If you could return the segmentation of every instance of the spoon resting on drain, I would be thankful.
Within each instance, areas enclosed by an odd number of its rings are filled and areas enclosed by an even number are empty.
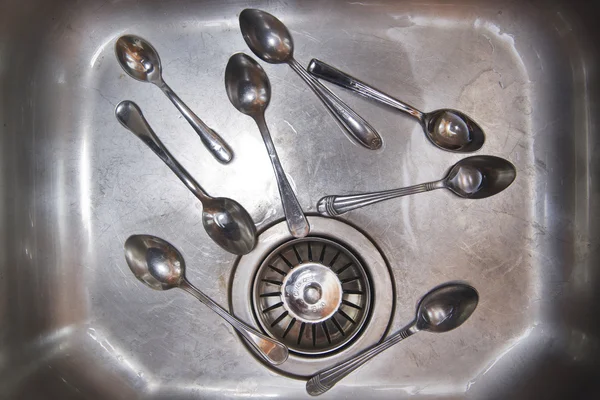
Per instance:
[[[477,306],[479,298],[477,291],[469,285],[458,283],[450,283],[438,287],[430,291],[419,303],[414,321],[403,329],[387,338],[381,343],[341,363],[322,371],[310,378],[306,385],[306,389],[309,394],[315,396],[323,394],[334,386],[339,381],[377,355],[419,331],[425,331],[435,333],[442,333],[450,331],[462,325],[472,314]]]
[[[224,164],[229,163],[233,157],[232,151],[226,142],[213,130],[204,123],[173,91],[165,82],[162,76],[162,66],[158,53],[150,43],[141,37],[133,35],[124,35],[118,39],[115,45],[115,52],[120,65],[127,74],[137,80],[152,83],[161,89],[181,113],[196,132],[205,146],[218,161]]]
[[[387,105],[414,117],[419,121],[428,139],[435,145],[444,150],[464,153],[473,152],[480,149],[485,141],[485,135],[481,127],[465,114],[457,110],[451,109],[442,109],[424,113],[409,105],[380,91],[373,87],[317,59],[313,59],[306,70],[313,75],[359,94],[363,96]]]
[[[185,261],[180,252],[172,245],[163,239],[149,235],[132,235],[126,241],[124,247],[127,264],[138,280],[155,290],[168,290],[174,288],[180,288],[193,296],[207,306],[235,328],[248,344],[252,346],[262,358],[274,365],[282,364],[288,357],[288,349],[284,344],[257,331],[229,313],[210,298],[193,286],[185,277]]]
[[[324,216],[336,216],[358,208],[394,198],[444,188],[448,189],[460,197],[471,199],[480,199],[492,196],[506,189],[514,180],[516,176],[516,170],[513,164],[502,158],[484,155],[468,157],[455,164],[444,179],[440,180],[392,190],[350,195],[329,195],[320,199],[317,204],[317,211]]]
[[[208,195],[202,188],[175,158],[170,153],[154,132],[135,103],[126,100],[118,104],[115,110],[116,119],[127,129],[133,133],[145,143],[178,177],[203,205],[202,216],[202,223],[207,233],[212,240],[228,252],[238,255],[248,254],[255,246],[257,241],[256,228],[250,215],[240,204],[230,198],[214,198]]]
[[[290,232],[293,236],[298,238],[306,236],[310,229],[308,222],[282,167],[266,123],[264,113],[270,102],[271,90],[270,82],[265,72],[259,64],[250,57],[243,53],[236,53],[230,57],[225,72],[225,84],[228,97],[233,106],[239,111],[253,118],[258,127],[266,147],[274,172],[286,221]]]

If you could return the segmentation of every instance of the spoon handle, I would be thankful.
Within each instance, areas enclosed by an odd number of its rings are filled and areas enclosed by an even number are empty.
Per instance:
[[[352,210],[393,198],[405,196],[438,189],[445,187],[445,183],[442,179],[441,181],[430,182],[402,188],[383,191],[343,196],[333,195],[326,196],[320,199],[317,204],[317,209],[320,214],[331,217],[345,213]]]
[[[377,355],[403,340],[417,332],[416,329],[412,323],[410,326],[394,334],[381,343],[341,363],[320,372],[309,379],[306,385],[307,393],[313,396],[321,395],[333,387],[339,381]]]
[[[310,229],[309,224],[300,205],[288,180],[279,159],[263,115],[254,117],[261,134],[271,161],[277,183],[288,228],[291,234],[295,237],[299,238],[304,237],[308,234]]]
[[[203,144],[218,161],[223,164],[229,163],[233,157],[233,152],[227,143],[213,130],[209,127],[186,105],[163,80],[158,86],[172,102],[189,123],[199,136]]]
[[[175,174],[198,199],[202,202],[210,198],[202,188],[185,169],[171,154],[157,136],[152,129],[143,115],[141,110],[134,102],[126,100],[118,104],[115,111],[116,118],[124,127],[133,133],[145,143]]]
[[[351,76],[346,73],[335,68],[317,59],[312,59],[308,66],[307,70],[310,74],[357,93],[363,96],[385,104],[408,114],[416,118],[421,122],[423,119],[423,113],[415,108]]]
[[[338,97],[316,79],[306,72],[296,60],[292,59],[288,62],[291,67],[308,85],[324,104],[330,112],[347,132],[364,147],[374,150],[381,148],[382,144],[382,139],[376,130]]]
[[[252,346],[266,361],[274,365],[279,365],[286,361],[288,357],[288,349],[284,344],[261,333],[252,328],[229,313],[219,305],[187,281],[183,281],[179,287],[196,298],[234,327],[246,340],[248,344]]]

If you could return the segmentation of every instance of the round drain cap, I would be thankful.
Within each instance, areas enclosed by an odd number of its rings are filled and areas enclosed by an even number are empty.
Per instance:
[[[253,294],[253,306],[262,328],[272,336],[282,341],[291,351],[307,355],[323,354],[338,350],[351,341],[360,331],[370,312],[371,298],[371,284],[362,263],[348,247],[330,239],[318,237],[306,237],[285,242],[271,251],[260,265],[254,279]]]
[[[265,363],[267,367],[293,377],[306,378],[321,370],[332,366],[376,344],[385,336],[393,313],[395,294],[390,270],[378,249],[369,238],[352,226],[339,220],[317,216],[307,216],[311,229],[308,237],[298,239],[291,236],[284,221],[279,222],[260,233],[256,247],[251,253],[240,257],[235,265],[230,286],[230,311],[244,321],[286,344],[290,351],[289,359],[278,367]]]
[[[335,273],[330,269],[321,264],[309,262],[297,266],[288,273],[284,279],[282,286],[283,288],[283,305],[292,317],[303,322],[317,323],[329,319],[338,309],[341,303],[342,297],[342,286],[339,279]]]

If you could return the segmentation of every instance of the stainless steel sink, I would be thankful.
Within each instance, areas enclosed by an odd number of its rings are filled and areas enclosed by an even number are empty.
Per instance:
[[[115,105],[126,98],[137,102],[162,140],[210,193],[234,198],[247,208],[263,232],[283,217],[269,160],[254,123],[231,106],[224,91],[224,68],[231,53],[250,52],[239,33],[237,14],[250,3],[195,1],[62,1],[4,0],[0,14],[0,87],[1,211],[0,393],[7,398],[306,398],[304,382],[265,368],[243,345],[232,329],[196,301],[182,293],[152,291],[134,279],[125,262],[122,247],[128,234],[151,233],[173,242],[186,257],[189,279],[223,305],[229,305],[231,276],[237,260],[209,240],[201,224],[199,204],[162,162],[113,118]],[[305,64],[314,56],[425,110],[454,107],[472,116],[487,132],[487,142],[481,152],[507,158],[517,166],[518,178],[507,191],[486,200],[464,200],[442,191],[398,199],[352,212],[340,218],[374,242],[392,271],[395,289],[377,295],[396,298],[390,332],[411,321],[419,297],[436,285],[451,280],[467,281],[478,289],[482,301],[470,320],[457,330],[442,335],[420,334],[384,353],[338,384],[323,398],[599,398],[599,251],[600,247],[598,127],[598,7],[567,1],[529,3],[524,1],[378,2],[250,2],[282,19],[294,35],[296,59]],[[339,89],[331,88],[382,133],[384,149],[372,152],[350,142],[309,89],[288,67],[262,64],[272,81],[273,100],[266,116],[280,156],[306,212],[314,213],[317,200],[324,195],[388,189],[440,178],[462,156],[441,151],[430,144],[414,121]],[[232,145],[236,158],[230,166],[222,166],[209,155],[191,128],[158,89],[125,76],[112,53],[116,38],[127,31],[148,39],[162,55],[165,79],[190,107]]]

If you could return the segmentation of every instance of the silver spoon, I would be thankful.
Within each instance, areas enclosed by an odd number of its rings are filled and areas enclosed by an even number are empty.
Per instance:
[[[232,325],[265,360],[274,365],[278,365],[286,361],[288,357],[288,350],[286,346],[278,341],[268,337],[252,328],[229,313],[210,298],[193,286],[185,277],[185,261],[180,252],[172,245],[163,239],[149,235],[132,235],[126,241],[124,247],[126,260],[136,278],[151,288],[157,290],[168,290],[174,288],[182,289],[196,298]]]
[[[246,210],[237,202],[228,198],[214,198],[208,195],[202,188],[179,163],[170,153],[151,128],[137,105],[130,101],[123,101],[116,106],[115,114],[118,121],[125,127],[141,139],[175,174],[200,201],[203,205],[202,220],[205,230],[212,240],[228,252],[239,255],[248,254],[255,246],[257,241],[256,234],[256,228],[252,219]]]
[[[253,118],[258,126],[271,161],[277,182],[284,213],[289,230],[294,237],[305,237],[309,232],[309,224],[287,178],[279,160],[275,147],[266,124],[264,114],[270,100],[271,88],[269,80],[265,72],[259,64],[250,57],[242,53],[237,53],[230,57],[225,72],[225,83],[227,94],[233,106],[241,112]]]
[[[321,198],[317,204],[317,209],[320,214],[327,216],[336,216],[358,208],[394,198],[443,188],[447,188],[460,197],[472,199],[481,199],[495,195],[507,188],[514,180],[516,176],[516,170],[513,164],[502,158],[484,155],[468,157],[461,160],[452,167],[446,177],[442,180],[391,190],[344,196],[331,195]]]
[[[293,57],[293,40],[291,34],[283,23],[271,14],[255,9],[245,9],[240,14],[239,19],[241,31],[245,41],[254,54],[266,62],[275,64],[286,63],[303,79],[324,104],[333,116],[350,136],[363,146],[370,149],[379,149],[382,145],[382,140],[379,134],[361,117],[333,93],[308,73],[304,69]]]
[[[162,68],[160,59],[158,54],[154,47],[147,41],[139,36],[131,35],[125,35],[118,39],[115,46],[115,52],[118,60],[121,66],[126,73],[133,78],[140,81],[153,83],[160,88],[182,114],[199,136],[202,142],[205,146],[218,161],[224,164],[229,163],[233,157],[232,151],[227,143],[213,130],[206,125],[171,89],[165,82],[162,77]]]
[[[484,145],[485,135],[481,127],[465,114],[457,110],[449,109],[442,109],[424,113],[409,105],[380,91],[373,87],[317,59],[312,59],[307,70],[313,75],[399,110],[412,116],[419,121],[428,139],[439,148],[450,151],[464,153],[477,151]]]
[[[311,395],[316,396],[324,393],[333,387],[339,381],[377,355],[417,332],[424,331],[435,333],[441,333],[450,331],[460,326],[471,316],[477,305],[479,297],[477,291],[469,285],[457,283],[449,283],[431,290],[420,302],[417,309],[415,320],[405,328],[389,337],[384,341],[368,350],[328,369],[322,371],[310,378],[306,385],[307,392]]]

